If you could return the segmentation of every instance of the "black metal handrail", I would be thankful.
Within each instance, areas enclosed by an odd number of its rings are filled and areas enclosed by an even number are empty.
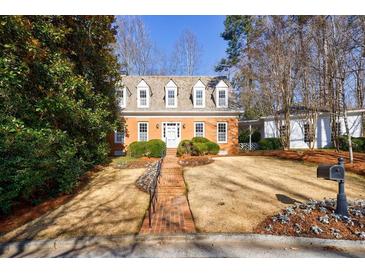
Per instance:
[[[155,208],[158,198],[158,183],[160,182],[161,170],[163,160],[166,153],[165,150],[161,158],[158,162],[157,164],[157,168],[155,176],[154,176],[152,184],[150,185],[149,192],[150,197],[148,210],[149,220],[149,227],[151,228],[152,213],[155,213]]]

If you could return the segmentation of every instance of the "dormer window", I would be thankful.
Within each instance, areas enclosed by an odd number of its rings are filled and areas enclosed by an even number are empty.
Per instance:
[[[177,87],[175,83],[171,80],[170,80],[168,84],[165,87],[165,96],[166,108],[176,108],[177,106]]]
[[[137,87],[137,104],[138,108],[148,108],[149,106],[149,97],[150,91],[149,87],[144,80],[141,80]]]
[[[197,108],[204,108],[205,106],[205,86],[200,80],[194,85],[193,90],[193,97],[194,107]]]
[[[120,98],[120,106],[121,108],[125,108],[126,106],[126,87],[123,87],[121,91]]]
[[[216,89],[216,103],[218,108],[224,108],[228,107],[228,87],[226,83],[222,80],[217,84]]]

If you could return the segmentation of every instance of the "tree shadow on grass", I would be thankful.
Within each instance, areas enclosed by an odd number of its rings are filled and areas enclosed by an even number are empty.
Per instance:
[[[70,201],[55,210],[51,211],[19,228],[4,235],[0,239],[3,243],[0,246],[0,255],[4,256],[8,247],[13,246],[15,241],[17,250],[9,256],[15,257],[30,256],[33,254],[27,254],[27,246],[32,240],[41,239],[45,239],[44,244],[40,244],[36,251],[40,252],[48,244],[56,239],[78,238],[83,237],[114,236],[137,233],[148,205],[148,195],[139,191],[134,184],[135,175],[130,172],[122,175],[120,169],[110,168],[108,172],[99,174],[94,182]],[[79,248],[80,242],[75,240],[75,248]],[[42,253],[46,258],[48,253]]]

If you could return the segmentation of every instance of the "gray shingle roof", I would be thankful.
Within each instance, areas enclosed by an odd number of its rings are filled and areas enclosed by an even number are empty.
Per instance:
[[[133,111],[139,112],[160,111],[178,112],[177,111],[228,111],[236,111],[240,110],[238,102],[230,84],[226,77],[191,76],[122,76],[122,84],[127,88],[126,107],[122,110],[130,112]],[[151,95],[150,97],[149,108],[137,108],[137,85],[143,80],[145,81],[149,87]],[[216,108],[216,96],[215,87],[220,81],[223,80],[228,86],[228,108]],[[165,97],[165,87],[171,79],[177,86],[177,108],[166,108]],[[194,108],[193,101],[193,86],[200,80],[205,86],[205,108]]]

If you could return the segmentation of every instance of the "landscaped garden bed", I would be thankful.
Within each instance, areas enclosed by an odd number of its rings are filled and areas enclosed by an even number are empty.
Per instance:
[[[191,167],[205,165],[209,164],[215,161],[213,159],[211,156],[181,156],[178,162],[181,166],[186,167]]]
[[[148,168],[159,160],[159,158],[151,158],[145,157],[137,158],[129,156],[122,156],[113,159],[113,163],[119,168],[125,169],[142,168]]]
[[[344,216],[335,214],[336,200],[332,199],[320,200],[322,201],[311,200],[305,203],[297,203],[288,207],[277,214],[266,218],[254,231],[256,233],[291,236],[312,237],[337,239],[360,240],[365,240],[365,200],[361,200],[349,202],[349,216]]]

